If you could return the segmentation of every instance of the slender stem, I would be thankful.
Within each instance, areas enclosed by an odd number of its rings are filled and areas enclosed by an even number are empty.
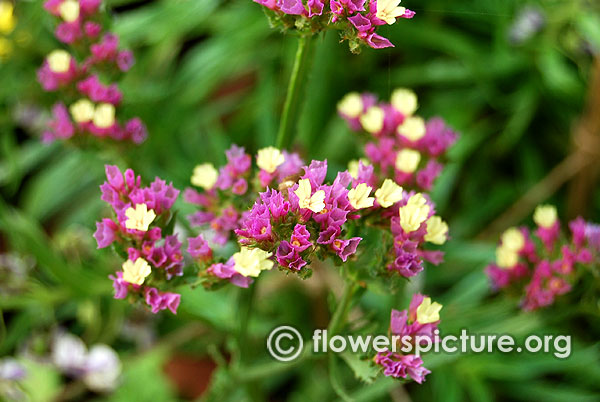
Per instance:
[[[248,327],[255,297],[258,278],[256,278],[254,282],[249,287],[249,289],[240,289],[238,305],[238,318],[239,326],[236,340],[238,357],[237,362],[237,367],[245,367],[248,363],[248,353],[251,349],[248,340]],[[260,391],[257,383],[250,381],[248,381],[244,384],[250,400],[257,401],[261,400],[260,395]]]
[[[344,286],[343,293],[341,298],[338,304],[331,320],[328,326],[328,336],[332,336],[338,333],[342,326],[344,325],[349,308],[352,298],[358,287],[355,282],[347,281]]]
[[[311,35],[301,35],[298,40],[298,46],[285,100],[283,111],[278,132],[276,146],[281,149],[289,147],[293,141],[297,128],[298,119],[303,98],[305,93],[303,84],[306,79],[311,59],[310,44],[312,37]]]

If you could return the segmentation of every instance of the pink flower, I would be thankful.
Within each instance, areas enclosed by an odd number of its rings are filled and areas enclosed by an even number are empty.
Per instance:
[[[169,309],[173,314],[177,314],[177,309],[180,303],[181,295],[173,293],[167,292],[160,292],[155,288],[147,287],[143,289],[146,302],[151,308],[153,314],[155,314],[162,310]]]

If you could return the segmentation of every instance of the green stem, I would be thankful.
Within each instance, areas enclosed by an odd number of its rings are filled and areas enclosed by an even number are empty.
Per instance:
[[[358,288],[358,286],[355,282],[347,281],[344,286],[343,293],[341,298],[338,304],[331,320],[328,326],[328,336],[330,337],[336,335],[344,324],[346,319],[352,298],[354,294]]]
[[[247,366],[248,362],[248,353],[251,348],[248,341],[248,328],[254,302],[258,277],[254,282],[250,285],[248,289],[240,289],[238,305],[238,319],[239,325],[236,339],[237,343],[237,368]],[[257,383],[250,381],[244,382],[244,385],[251,401],[257,401],[261,400],[260,395],[260,390]]]
[[[312,39],[312,35],[299,35],[298,46],[285,100],[283,111],[278,132],[276,146],[282,150],[290,146],[297,130],[297,125],[303,98],[305,93],[303,84],[306,79],[311,59],[310,44]]]

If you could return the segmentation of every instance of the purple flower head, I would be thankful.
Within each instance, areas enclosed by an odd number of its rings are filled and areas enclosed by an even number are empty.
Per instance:
[[[68,111],[66,107],[61,103],[56,103],[53,108],[53,118],[50,122],[48,126],[49,130],[46,134],[47,138],[56,139],[67,139],[71,137],[75,134],[75,128],[70,119]]]
[[[188,238],[188,248],[187,250],[190,255],[195,258],[204,261],[209,261],[212,257],[212,250],[209,246],[207,241],[203,237],[202,235],[195,236],[197,237]]]
[[[82,33],[79,21],[78,20],[71,22],[63,22],[58,25],[55,31],[55,36],[62,42],[68,44],[72,44],[78,40],[82,37]]]
[[[302,179],[309,179],[312,188],[315,189],[322,185],[325,179],[327,172],[327,160],[321,161],[313,160],[310,165],[304,168],[305,173],[302,177]]]
[[[425,168],[419,171],[416,176],[416,182],[419,187],[427,191],[430,191],[432,187],[434,182],[441,173],[444,166],[434,160],[429,160]]]
[[[455,143],[458,137],[457,133],[448,127],[446,125],[443,119],[436,117],[429,120],[426,124],[426,133],[420,142],[423,145],[430,155],[434,156],[438,156],[445,152],[449,147]]]
[[[363,238],[355,237],[347,240],[341,239],[337,239],[332,242],[332,247],[336,253],[342,260],[344,262],[346,262],[349,256],[353,255],[356,251],[358,245]]]
[[[101,0],[79,0],[80,6],[80,11],[83,15],[88,16],[95,14],[98,10],[100,6],[101,2]]]
[[[569,223],[569,227],[571,231],[573,239],[574,246],[578,249],[583,247],[585,241],[586,225],[585,221],[582,217],[578,217]]]
[[[290,246],[295,249],[299,253],[304,251],[308,248],[313,245],[310,239],[310,234],[306,228],[306,226],[301,224],[296,224],[290,240]]]
[[[167,292],[159,292],[156,288],[146,287],[144,290],[145,299],[147,304],[151,307],[152,313],[156,314],[160,311],[168,308],[173,314],[177,314],[177,309],[179,305],[180,301],[181,295],[173,293]]]
[[[135,62],[135,60],[134,56],[132,52],[128,50],[125,50],[118,52],[116,60],[117,65],[119,69],[123,72],[129,71]]]
[[[287,178],[299,174],[302,170],[303,165],[304,167],[304,162],[297,153],[290,153],[284,150],[282,153],[284,157],[284,163],[277,167],[277,177],[279,181],[283,181]]]
[[[88,21],[84,23],[84,27],[83,29],[86,36],[91,39],[95,39],[102,31],[102,26],[96,22]]]
[[[278,0],[277,5],[281,11],[287,14],[294,15],[303,15],[307,14],[306,10],[301,0]]]
[[[137,118],[133,118],[126,122],[124,129],[125,134],[126,138],[130,139],[133,143],[137,144],[141,144],[146,139],[148,135],[146,127],[140,119],[136,117]]]
[[[112,220],[108,218],[104,218],[101,222],[96,222],[96,231],[93,235],[97,242],[97,246],[99,249],[104,248],[110,246],[114,242],[116,238],[116,234],[119,229],[118,225]]]
[[[371,47],[375,49],[378,49],[390,47],[394,47],[394,46],[388,39],[381,36],[375,33],[373,33],[366,37],[366,43]]]
[[[401,248],[396,250],[396,258],[392,264],[388,265],[387,269],[390,270],[397,271],[401,275],[407,277],[411,277],[416,275],[423,270],[423,263],[416,252],[408,252]]]
[[[322,15],[322,14],[324,7],[324,2],[321,0],[308,0],[307,4],[308,8],[308,16],[311,17],[316,15],[318,16]]]
[[[397,378],[407,378],[408,375],[416,382],[420,384],[425,380],[425,376],[431,372],[423,366],[423,361],[419,356],[413,355],[403,355],[389,351],[386,352],[380,352],[375,356],[374,361],[376,364],[382,366],[383,370],[385,376]]]
[[[115,292],[114,297],[116,299],[122,299],[126,298],[130,285],[136,292],[140,288],[138,285],[127,283],[129,282],[124,281],[122,277],[123,274],[120,270],[113,275],[109,275],[109,279],[113,280],[113,287]]]
[[[247,192],[248,188],[248,184],[246,180],[243,178],[239,178],[234,182],[232,186],[232,190],[233,194],[238,195],[243,195]]]
[[[252,278],[243,276],[237,272],[234,268],[234,261],[232,257],[225,263],[219,263],[211,265],[207,270],[207,273],[211,274],[219,278],[224,279],[228,279],[230,283],[234,285],[239,287],[246,288],[253,282]]]
[[[303,260],[297,251],[293,248],[289,242],[284,240],[280,244],[276,252],[276,257],[279,264],[283,267],[298,271],[308,263]]]

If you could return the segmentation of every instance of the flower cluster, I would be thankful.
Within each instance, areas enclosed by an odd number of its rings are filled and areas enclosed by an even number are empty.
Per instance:
[[[224,246],[236,230],[241,229],[249,209],[256,198],[257,193],[271,185],[282,182],[300,172],[303,162],[298,155],[270,147],[259,150],[256,157],[257,172],[252,175],[252,157],[245,152],[244,148],[234,145],[226,152],[227,164],[218,170],[212,164],[207,163],[196,166],[190,181],[203,192],[188,187],[184,193],[184,200],[200,207],[200,211],[188,216],[190,223],[205,230],[208,239],[213,245]],[[270,261],[257,249],[251,250],[244,248],[224,262],[217,262],[213,257],[213,251],[203,234],[188,240],[188,251],[194,260],[207,269],[201,269],[200,274],[206,281],[205,286],[212,286],[224,279],[238,286],[247,287],[252,280],[252,271],[233,269],[236,265],[240,268],[241,261],[246,261],[246,266],[262,266],[265,270]]]
[[[308,34],[313,34],[331,28],[340,30],[342,40],[348,40],[351,51],[358,52],[362,43],[376,49],[394,46],[389,40],[376,33],[376,27],[383,25],[390,25],[395,23],[397,18],[411,19],[415,13],[399,5],[401,0],[348,0],[309,0],[305,1],[301,0],[253,0],[261,5],[265,6],[274,25],[283,27],[285,29],[295,29]]]
[[[561,226],[555,207],[548,205],[541,205],[536,208],[533,219],[537,226],[533,234],[525,227],[511,227],[503,233],[496,251],[496,261],[485,269],[494,289],[515,288],[524,293],[521,306],[525,310],[533,310],[550,305],[554,302],[555,298],[570,291],[577,277],[577,264],[589,265],[598,260],[600,249],[600,226],[588,223],[579,217],[568,224],[571,234],[571,240],[567,242],[561,232]]]
[[[12,42],[7,36],[12,33],[16,25],[16,19],[14,15],[14,8],[11,2],[4,0],[0,0],[0,63],[9,56],[12,51]]]
[[[38,72],[38,79],[44,89],[49,92],[60,91],[61,100],[53,106],[53,117],[43,135],[43,140],[68,139],[74,136],[88,134],[100,138],[109,138],[119,141],[131,141],[137,144],[143,142],[147,135],[146,129],[139,117],[120,123],[117,117],[118,108],[122,99],[122,94],[115,83],[105,84],[114,76],[130,69],[134,61],[132,52],[119,49],[118,37],[114,34],[103,30],[99,9],[101,0],[47,0],[44,4],[45,10],[62,20],[55,30],[55,36],[62,42],[83,56],[82,60],[78,60],[68,50],[56,49],[47,56]]]
[[[389,103],[379,102],[373,94],[348,93],[338,104],[338,112],[348,123],[352,130],[365,132],[370,136],[369,141],[365,146],[365,153],[368,159],[363,162],[375,165],[377,174],[383,177],[393,177],[398,184],[429,191],[442,170],[443,166],[438,159],[457,139],[456,133],[449,129],[441,118],[433,118],[426,122],[423,118],[415,115],[418,105],[417,96],[410,90],[401,88],[394,91]]]
[[[107,217],[96,223],[97,230],[94,235],[99,249],[113,245],[126,260],[122,265],[122,270],[111,276],[117,299],[124,299],[129,293],[134,298],[143,298],[154,313],[169,308],[175,315],[180,301],[180,294],[160,291],[157,286],[162,285],[173,278],[183,274],[183,256],[181,251],[182,243],[178,240],[177,235],[169,234],[174,224],[171,209],[179,193],[173,186],[158,178],[147,187],[141,187],[141,178],[128,168],[123,175],[118,167],[107,165],[106,170],[107,181],[101,185],[102,199],[111,206],[116,216],[116,221]]]
[[[430,298],[421,294],[414,294],[408,310],[391,310],[390,331],[392,335],[398,336],[399,343],[403,341],[410,341],[414,345],[418,335],[420,341],[425,342],[428,337],[430,342],[438,342],[439,338],[436,331],[440,320],[439,312],[443,306],[436,302],[432,302]],[[404,354],[388,350],[384,352],[377,353],[373,360],[375,364],[381,366],[385,376],[397,378],[411,378],[419,384],[423,382],[430,371],[423,366],[423,361],[418,355],[410,354]],[[397,345],[396,350],[401,349],[402,345]]]

